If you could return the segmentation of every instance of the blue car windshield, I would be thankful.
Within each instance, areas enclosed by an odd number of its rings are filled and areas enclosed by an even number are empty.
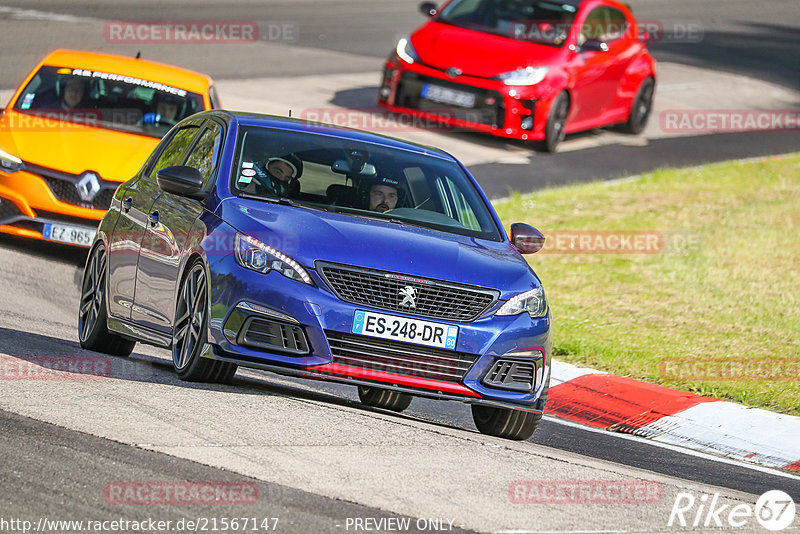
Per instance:
[[[354,216],[390,220],[394,222],[501,242],[502,237],[488,206],[472,182],[457,163],[435,156],[327,135],[250,126],[240,128],[230,188],[234,195],[268,201],[282,200],[287,204],[342,213]]]

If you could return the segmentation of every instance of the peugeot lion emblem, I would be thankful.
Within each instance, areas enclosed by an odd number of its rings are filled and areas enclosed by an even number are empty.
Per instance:
[[[416,289],[412,286],[406,286],[399,291],[400,295],[403,299],[399,305],[411,308],[415,308],[416,306],[415,297],[416,299]]]
[[[94,173],[88,172],[83,174],[83,176],[76,185],[77,190],[82,200],[86,202],[91,202],[100,190],[100,184],[98,176]]]

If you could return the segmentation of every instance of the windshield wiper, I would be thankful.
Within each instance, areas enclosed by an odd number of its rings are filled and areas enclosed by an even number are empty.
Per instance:
[[[372,212],[350,207],[331,205],[327,207],[327,211],[335,213],[341,213],[376,220],[385,221],[401,225],[407,225],[409,222],[390,215],[385,215],[379,212]]]
[[[237,195],[241,198],[267,202],[280,204],[285,205],[294,206],[298,205],[295,202],[288,198],[284,197],[274,198],[276,197],[268,197],[245,192],[241,192]]]
[[[299,203],[286,197],[268,197],[245,192],[241,192],[238,194],[238,198],[242,198],[270,203],[309,209],[320,211],[332,211],[326,206],[321,206],[308,204],[301,202]]]

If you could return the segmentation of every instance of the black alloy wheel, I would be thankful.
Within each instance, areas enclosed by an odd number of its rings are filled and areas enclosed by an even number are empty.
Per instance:
[[[565,139],[565,130],[566,122],[569,111],[569,95],[563,90],[555,99],[551,107],[545,129],[545,134],[544,147],[546,151],[552,153],[556,152],[558,145]]]
[[[179,378],[186,381],[229,383],[238,368],[235,364],[204,358],[201,354],[207,342],[208,314],[208,287],[205,267],[201,260],[196,260],[189,269],[182,283],[177,301],[172,343],[173,365]]]
[[[643,82],[631,107],[629,118],[623,129],[628,133],[633,134],[639,134],[644,131],[651,113],[655,84],[654,80],[651,76]]]
[[[107,257],[104,246],[100,244],[93,249],[86,264],[81,287],[81,295],[78,318],[78,331],[81,348],[118,356],[128,356],[132,351],[136,342],[108,331],[107,324],[106,294],[107,284]]]

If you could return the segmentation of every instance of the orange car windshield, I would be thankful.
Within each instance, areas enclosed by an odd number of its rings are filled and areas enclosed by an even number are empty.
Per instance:
[[[204,109],[202,95],[161,83],[129,76],[83,69],[43,66],[37,72],[20,95],[14,106],[15,111],[57,120],[86,124],[92,126],[146,135],[160,138],[178,121]]]

